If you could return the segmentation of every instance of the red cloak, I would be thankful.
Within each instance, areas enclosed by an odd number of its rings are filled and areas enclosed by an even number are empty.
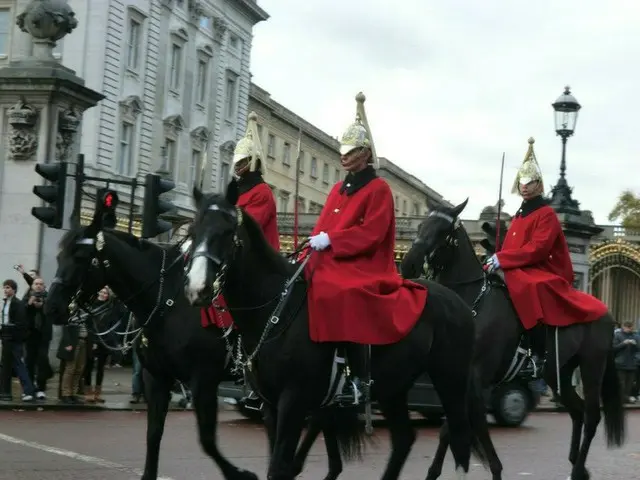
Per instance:
[[[543,204],[541,198],[529,201],[540,204],[525,215],[518,214],[512,221],[501,250],[497,255],[500,266],[504,272],[505,281],[513,303],[523,325],[527,329],[531,329],[539,322],[552,326],[564,327],[579,323],[589,322],[599,319],[607,313],[608,307],[593,296],[573,288],[574,274],[570,255],[565,237],[555,211],[550,206]],[[526,201],[520,211],[526,208]]]
[[[277,221],[276,205],[272,191],[266,183],[262,182],[256,184],[246,191],[240,194],[238,200],[237,205],[253,218],[261,227],[267,241],[276,251],[280,250],[279,234],[278,230]],[[214,325],[220,328],[228,328],[233,322],[232,316],[228,310],[225,300],[221,294],[216,301],[217,306],[225,308],[224,311],[216,310],[213,305],[201,310],[201,323],[203,327]]]
[[[371,179],[355,192],[341,191],[343,182],[337,183],[330,193],[312,234],[317,234],[322,231],[328,234],[331,244],[326,250],[313,252],[304,272],[310,287],[308,293],[310,332],[311,339],[316,342],[348,342],[377,345],[394,343],[402,339],[413,328],[423,311],[427,297],[426,287],[402,278],[398,272],[394,259],[395,227],[394,203],[391,190],[387,183],[372,172]]]

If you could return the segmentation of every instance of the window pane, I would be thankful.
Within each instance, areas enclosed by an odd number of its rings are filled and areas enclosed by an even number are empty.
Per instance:
[[[9,26],[10,28],[9,13],[10,13],[8,9],[0,9],[0,54],[8,55],[9,41]]]

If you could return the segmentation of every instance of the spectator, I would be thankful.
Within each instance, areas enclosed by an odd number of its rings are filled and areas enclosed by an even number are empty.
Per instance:
[[[627,398],[630,403],[634,403],[636,399],[631,396],[631,392],[635,378],[637,366],[637,356],[640,349],[640,337],[637,333],[633,331],[633,322],[629,321],[625,321],[622,326],[621,330],[614,334],[613,346],[615,354],[615,361],[621,385],[622,393],[623,398]]]
[[[53,331],[52,324],[43,313],[43,309],[47,295],[43,279],[36,276],[33,280],[31,287],[23,297],[23,301],[26,305],[27,334],[25,345],[26,349],[25,362],[30,379],[36,386],[36,398],[40,400],[46,399],[46,390],[47,382],[53,373],[49,362],[48,353]]]
[[[63,328],[62,336],[57,353],[57,357],[64,362],[64,369],[61,376],[60,389],[60,402],[66,404],[75,404],[84,403],[78,395],[78,393],[86,361],[86,341],[88,333],[84,322],[86,319],[86,314],[80,317],[80,322],[67,324]]]
[[[88,337],[87,352],[87,359],[84,374],[84,384],[85,400],[91,403],[97,402],[104,403],[104,399],[101,396],[105,368],[110,351],[107,345],[111,347],[116,347],[117,341],[116,334],[111,331],[115,326],[119,319],[115,310],[109,294],[109,289],[106,287],[100,290],[97,301],[92,305],[91,324],[91,331]],[[92,377],[94,366],[96,371],[95,380],[95,387],[92,387]],[[94,314],[95,310],[107,308],[104,312]]]
[[[35,390],[22,359],[27,326],[25,304],[15,297],[17,286],[16,282],[10,278],[3,282],[4,299],[2,308],[0,324],[1,328],[0,333],[2,344],[2,370],[0,376],[0,401],[12,401],[12,375],[14,371],[21,383],[23,391],[22,401],[33,401]]]

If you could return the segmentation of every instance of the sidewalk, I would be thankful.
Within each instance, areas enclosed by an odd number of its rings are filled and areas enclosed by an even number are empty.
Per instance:
[[[88,403],[81,405],[70,405],[60,404],[57,399],[58,385],[58,375],[56,374],[50,381],[46,392],[48,399],[44,401],[20,402],[21,390],[18,380],[14,378],[13,391],[14,402],[0,402],[0,410],[52,410],[56,409],[63,410],[146,410],[146,403],[130,404],[132,369],[128,367],[112,368],[105,369],[102,396],[105,400],[105,404],[94,404]],[[551,401],[551,397],[544,395],[535,411],[552,412],[562,412],[566,410]],[[185,410],[184,406],[179,403],[183,395],[174,393],[170,407],[171,411]],[[220,400],[220,410],[235,409],[235,407]],[[640,402],[624,405],[628,409],[640,409]],[[191,410],[190,403],[185,409]]]
[[[132,367],[122,367],[116,368],[112,367],[106,369],[102,389],[102,396],[106,402],[102,404],[87,403],[80,405],[66,405],[58,402],[58,384],[59,378],[57,373],[48,383],[46,392],[47,400],[41,401],[21,402],[22,389],[17,379],[13,380],[13,402],[0,402],[0,410],[110,410],[146,410],[146,403],[131,404],[129,401],[131,397]],[[170,410],[185,410],[179,405],[182,395],[173,394]]]

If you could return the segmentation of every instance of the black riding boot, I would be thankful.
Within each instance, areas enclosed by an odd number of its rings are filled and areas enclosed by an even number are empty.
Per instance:
[[[356,405],[366,403],[369,397],[369,385],[366,383],[371,373],[367,371],[367,364],[368,346],[359,344],[347,343],[345,347],[347,362],[350,372],[342,392],[337,396],[337,401],[344,405]]]

